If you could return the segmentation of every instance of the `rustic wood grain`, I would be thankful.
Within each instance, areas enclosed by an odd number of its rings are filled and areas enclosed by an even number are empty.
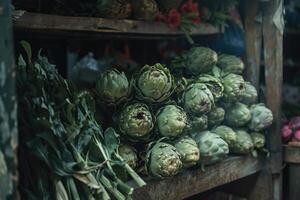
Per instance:
[[[188,197],[208,190],[216,187],[250,175],[255,173],[261,170],[262,166],[262,162],[260,160],[249,157],[230,157],[222,162],[215,165],[210,166],[206,167],[205,173],[199,169],[187,172],[171,178],[160,181],[154,181],[150,182],[144,187],[136,189],[133,195],[133,198],[139,200],[172,200],[183,199]]]
[[[17,199],[17,192],[16,188],[17,184],[17,168],[16,164],[17,158],[17,133],[18,135],[17,126],[17,105],[16,101],[15,78],[16,76],[14,68],[14,55],[13,46],[12,29],[10,11],[10,1],[0,1],[0,6],[1,10],[0,17],[0,200],[11,199]]]
[[[284,146],[283,154],[284,158],[283,156],[285,162],[290,163],[298,163],[300,167],[300,147],[285,145]]]
[[[65,32],[63,33],[71,35],[75,32],[95,33],[100,34],[110,34],[111,37],[122,34],[125,35],[131,35],[131,37],[138,36],[183,36],[184,34],[183,32],[177,29],[169,28],[167,24],[155,22],[149,22],[133,20],[129,20],[125,19],[119,20],[102,18],[88,17],[63,16],[43,14],[33,13],[22,11],[15,11],[13,16],[14,22],[14,26],[16,29],[33,30],[37,30],[42,31],[48,34],[52,32],[55,34]],[[197,35],[214,34],[222,32],[222,28],[217,27],[207,24],[203,24],[197,25],[192,31],[192,35]]]
[[[274,120],[269,132],[268,143],[271,153],[269,165],[269,169],[273,175],[272,179],[273,197],[274,200],[280,200],[282,197],[282,182],[281,178],[282,160],[282,155],[281,138],[280,133],[281,123],[282,81],[282,75],[283,57],[282,48],[283,36],[281,32],[278,28],[274,23],[274,17],[279,5],[282,5],[283,1],[281,0],[271,0],[263,3],[263,37],[264,55],[265,69],[266,91],[266,95],[267,105],[272,111],[274,118]]]
[[[259,89],[260,75],[260,63],[262,44],[262,27],[261,23],[257,22],[255,19],[257,16],[259,12],[259,2],[257,1],[247,0],[245,3],[245,31],[246,53],[246,62],[245,60],[246,68],[246,74],[247,80],[248,80],[257,88],[255,89]]]

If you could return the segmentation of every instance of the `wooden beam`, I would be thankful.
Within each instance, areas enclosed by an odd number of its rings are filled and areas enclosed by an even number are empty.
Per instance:
[[[247,0],[246,2],[245,0],[245,29],[246,51],[246,62],[245,60],[246,68],[246,78],[255,86],[257,90],[259,89],[260,75],[260,64],[262,44],[262,24],[258,22],[255,20],[259,13],[259,1],[251,1]]]
[[[17,182],[17,169],[16,165],[17,161],[17,136],[18,132],[17,127],[17,106],[15,86],[15,82],[16,74],[14,68],[14,57],[11,19],[10,12],[10,0],[0,1],[0,69],[0,199],[17,199],[17,194],[16,190]]]
[[[177,200],[186,198],[191,196],[231,182],[237,180],[255,173],[261,170],[263,165],[261,160],[253,158],[249,156],[250,157],[231,157],[215,165],[208,166],[204,172],[199,169],[197,170],[190,170],[180,175],[163,180],[159,181],[154,181],[147,183],[147,186],[141,188],[137,188],[134,193],[133,196],[134,199],[143,200]]]
[[[33,13],[22,11],[15,11],[14,13],[13,20],[14,26],[16,30],[35,31],[43,32],[49,34],[49,33],[58,34],[68,34],[72,36],[75,33],[92,33],[108,35],[112,37],[120,35],[129,35],[132,37],[136,36],[138,37],[145,36],[143,37],[160,36],[184,36],[183,32],[177,29],[173,29],[164,23],[152,22],[139,21],[135,20],[121,19],[121,20],[101,18],[91,17],[86,17],[64,16]],[[192,31],[192,35],[199,35],[214,34],[222,32],[222,28],[216,27],[208,24],[204,24],[197,25]]]

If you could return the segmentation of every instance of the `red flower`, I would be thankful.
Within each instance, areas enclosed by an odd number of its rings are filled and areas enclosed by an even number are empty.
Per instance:
[[[179,12],[175,9],[171,9],[169,12],[167,22],[170,27],[175,28],[179,27],[181,23],[181,16]]]
[[[156,15],[155,20],[158,22],[165,22],[166,24],[167,20],[167,17],[160,12]]]
[[[189,13],[187,12],[199,13],[198,6],[198,4],[197,3],[193,3],[193,0],[188,0],[187,2],[182,5],[180,10],[181,10],[182,13]]]
[[[193,24],[196,24],[194,25],[199,24],[201,23],[201,19],[198,17],[194,19],[193,20]]]

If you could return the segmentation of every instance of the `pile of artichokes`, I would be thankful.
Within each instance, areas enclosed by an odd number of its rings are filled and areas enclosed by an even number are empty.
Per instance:
[[[272,112],[263,104],[257,102],[258,93],[254,86],[244,80],[242,74],[245,67],[241,59],[232,55],[219,55],[211,49],[204,47],[194,47],[174,58],[168,66],[158,63],[151,65],[146,65],[134,74],[129,75],[114,68],[108,70],[100,74],[95,84],[96,97],[100,108],[107,108],[96,112],[109,117],[109,126],[113,126],[120,135],[123,145],[119,147],[120,154],[130,166],[156,178],[162,178],[173,176],[187,168],[213,164],[222,160],[230,154],[251,154],[256,156],[258,151],[265,151],[265,129],[271,125],[273,119]]]

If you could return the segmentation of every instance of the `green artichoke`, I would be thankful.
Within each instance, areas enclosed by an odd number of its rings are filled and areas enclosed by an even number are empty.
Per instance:
[[[193,47],[179,57],[175,58],[176,59],[171,62],[173,63],[173,67],[178,68],[183,67],[188,74],[195,76],[200,74],[203,73],[209,72],[217,62],[218,57],[216,52],[211,49],[204,47]]]
[[[170,144],[163,142],[157,142],[152,148],[148,149],[146,157],[146,161],[147,171],[153,176],[159,178],[163,178],[173,176],[177,174],[181,169],[182,167],[182,163],[180,159],[180,155],[176,148]]]
[[[204,83],[212,93],[214,97],[215,101],[221,98],[223,95],[224,88],[221,82],[221,80],[211,75],[207,74],[202,74],[204,75],[201,75],[197,78],[197,82],[202,83]]]
[[[162,65],[158,63],[154,65],[145,65],[140,71],[136,79],[135,83],[135,87],[137,95],[138,98],[145,101],[152,103],[162,102],[163,101],[167,99],[173,93],[175,84],[174,83],[174,79],[169,70]]]
[[[126,99],[130,95],[131,91],[131,85],[126,76],[124,72],[120,72],[116,69],[111,69],[113,70],[108,70],[102,73],[97,77],[96,82],[96,90],[98,94],[98,97],[103,101],[109,104],[117,104],[121,102]]]
[[[181,107],[174,105],[168,105],[166,106],[165,106],[159,110],[156,116],[156,121],[159,132],[162,136],[174,138],[182,134],[184,130],[187,125],[187,116],[185,112]]]
[[[190,113],[197,116],[200,116],[210,111],[214,105],[214,99],[212,94],[205,84],[199,83],[193,83],[188,86],[185,91],[184,91],[182,100],[185,110]]]
[[[229,146],[229,148],[231,148],[237,140],[237,135],[235,131],[229,127],[227,126],[222,125],[222,126],[215,127],[215,128],[211,130],[211,132],[216,134],[220,136]]]
[[[247,105],[238,102],[236,103],[235,103],[226,108],[225,117],[225,124],[226,124],[232,127],[241,127],[247,124],[251,119],[251,113]]]
[[[250,111],[252,116],[252,118],[249,124],[248,125],[249,129],[253,131],[260,131],[268,127],[272,124],[273,118],[272,112],[270,109],[266,108],[264,104],[260,103],[261,104],[255,104],[250,107]]]
[[[240,102],[245,103],[243,104],[249,105],[254,104],[257,100],[257,98],[258,94],[256,89],[253,85],[252,86],[250,82],[245,82],[245,89],[243,93],[242,91]]]
[[[138,1],[132,1],[133,9],[133,14],[135,19],[142,20],[148,20],[146,21],[154,20],[156,16],[159,11],[158,6],[155,0],[140,0]]]
[[[188,124],[186,128],[186,132],[190,134],[191,133],[200,132],[206,129],[207,129],[208,125],[208,117],[206,115],[202,115],[201,117],[194,116],[190,116],[188,119]]]
[[[218,80],[222,80],[221,79],[223,75],[222,70],[218,67],[215,65],[215,67],[214,65],[212,69],[208,74],[218,79]]]
[[[225,115],[225,110],[221,107],[215,107],[207,114],[208,120],[208,126],[211,127],[217,126],[221,124],[223,122]]]
[[[148,138],[149,137],[154,126],[153,119],[152,115],[147,106],[147,105],[140,103],[133,103],[135,104],[128,105],[123,108],[119,115],[118,122],[119,129],[120,131],[123,135],[135,140],[143,140]]]
[[[118,153],[124,160],[132,169],[136,169],[138,162],[137,152],[135,148],[129,145],[125,144],[120,144],[118,148]]]
[[[223,77],[222,81],[224,88],[224,93],[223,98],[225,102],[231,103],[240,100],[241,96],[245,89],[245,82],[242,76],[234,74],[228,74]]]
[[[176,95],[180,95],[187,87],[189,84],[189,80],[183,77],[179,77],[181,78],[176,78],[175,81],[175,88],[174,92]]]
[[[215,163],[227,157],[229,150],[228,144],[218,135],[210,132],[208,131],[203,131],[205,132],[196,133],[192,134],[193,139],[195,140],[197,144],[200,151],[200,158],[199,163],[202,164],[206,165]]]
[[[254,146],[252,140],[252,139],[249,133],[244,130],[240,129],[241,130],[235,130],[235,131],[237,135],[237,139],[235,143],[233,143],[233,145],[230,150],[232,153],[241,154],[247,154],[252,153],[253,149],[254,151]]]
[[[240,58],[236,57],[237,56],[222,54],[224,55],[220,55],[218,61],[217,65],[221,68],[224,73],[242,74],[245,67],[243,62]]]
[[[196,142],[191,138],[187,136],[184,136],[176,141],[175,143],[175,147],[179,153],[181,157],[181,160],[183,164],[183,166],[187,168],[192,166],[196,165],[200,157],[200,154],[199,149]]]
[[[263,134],[256,132],[254,132],[250,134],[252,139],[253,144],[255,149],[263,149],[265,145],[266,141],[265,136]]]

